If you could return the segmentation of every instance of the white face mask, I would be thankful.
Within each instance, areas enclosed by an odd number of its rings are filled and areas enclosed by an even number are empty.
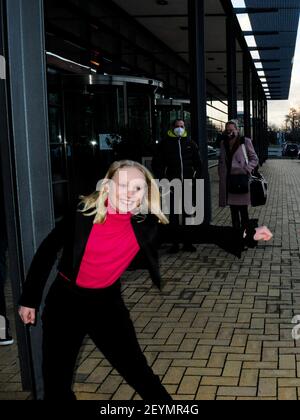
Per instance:
[[[179,137],[182,137],[185,131],[185,129],[181,127],[178,127],[174,128],[174,134]]]

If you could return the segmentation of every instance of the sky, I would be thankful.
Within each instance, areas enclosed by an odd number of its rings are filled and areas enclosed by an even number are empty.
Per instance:
[[[300,108],[300,23],[298,29],[298,34],[295,52],[294,59],[290,91],[289,100],[273,101],[268,101],[269,117],[269,124],[275,124],[280,127],[284,123],[285,117],[288,113],[291,107],[298,109]]]
[[[285,120],[285,116],[288,114],[291,107],[298,109],[300,109],[300,22],[299,20],[298,33],[294,57],[292,76],[290,88],[290,92],[288,100],[284,100],[268,101],[268,113],[269,111],[268,119],[269,125],[274,124],[279,127],[284,126]],[[237,14],[240,23],[241,29],[245,31],[252,31],[251,23],[247,14]],[[245,0],[231,0],[233,7],[238,8],[246,8]],[[248,45],[253,47],[257,45],[254,36],[246,36],[245,38]],[[259,58],[259,53],[256,52],[251,54],[253,58]],[[258,53],[258,57],[254,55]]]

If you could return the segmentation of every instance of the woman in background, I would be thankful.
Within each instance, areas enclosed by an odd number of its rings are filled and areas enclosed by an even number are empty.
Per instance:
[[[251,173],[257,166],[259,162],[250,138],[240,136],[236,121],[229,121],[226,125],[220,145],[220,149],[219,164],[218,168],[219,172],[219,203],[220,207],[230,206],[232,222],[232,226],[238,229],[246,229],[249,227],[257,225],[257,220],[249,220],[248,207],[251,203],[249,185],[247,192],[235,192],[231,183],[234,179],[231,175],[235,176],[244,175],[249,177]],[[247,154],[247,160],[245,154]]]

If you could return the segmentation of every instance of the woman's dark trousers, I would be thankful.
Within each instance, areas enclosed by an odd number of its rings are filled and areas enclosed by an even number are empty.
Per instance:
[[[241,229],[241,228],[245,230],[248,227],[249,223],[248,205],[240,206],[232,205],[230,206],[232,222],[232,226],[237,229]]]
[[[79,288],[57,278],[46,299],[46,305],[43,314],[43,366],[45,399],[68,400],[76,399],[71,389],[72,381],[77,357],[84,338],[87,334],[110,363],[136,392],[145,400],[160,401],[172,401],[170,396],[160,382],[159,377],[154,374],[141,350],[137,340],[134,328],[127,309],[122,299],[119,282],[108,288],[95,290]]]

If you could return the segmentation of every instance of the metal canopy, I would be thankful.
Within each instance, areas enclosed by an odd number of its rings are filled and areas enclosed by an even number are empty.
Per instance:
[[[253,31],[261,60],[254,60],[262,63],[270,92],[271,99],[288,99],[289,93],[293,63],[293,58],[295,49],[299,20],[300,4],[300,0],[245,0],[246,9],[240,9],[239,12],[248,13],[252,26]],[[252,35],[246,31],[245,35]]]
[[[159,5],[157,1],[149,0],[128,0],[125,2],[122,0],[114,0],[115,3],[140,23],[184,60],[189,62],[188,23],[188,19],[187,0],[174,0],[170,1],[165,5]],[[226,23],[225,19],[226,15],[220,0],[210,0],[204,2],[205,12],[205,40],[206,62],[206,77],[208,81],[208,87],[207,92],[215,95],[220,99],[227,100],[226,49]],[[243,96],[242,89],[242,74],[243,68],[242,51],[237,42],[237,67],[238,97],[241,100]]]
[[[108,85],[123,86],[126,84],[136,84],[145,85],[155,88],[153,89],[159,88],[163,88],[163,83],[160,81],[139,77],[128,76],[104,75],[96,74],[98,75],[69,75],[64,77],[64,84],[72,86],[77,85]]]
[[[160,79],[168,83],[167,73],[169,72],[171,84],[177,77],[178,97],[186,97],[189,84],[189,57],[188,0],[171,0],[167,1],[147,0],[101,0],[89,0],[83,3],[76,0],[45,0],[47,5],[46,12],[47,44],[48,50],[63,54],[77,46],[79,56],[84,56],[89,37],[94,49],[101,47],[100,55],[107,55],[105,49],[113,48],[112,57],[107,56],[113,62],[118,55],[117,42],[115,37],[113,47],[109,42],[107,33],[112,30],[122,38],[123,48],[123,68],[134,69],[133,74]],[[245,0],[247,9],[236,9],[236,12],[248,12],[252,23],[253,32],[245,32],[244,35],[254,35],[257,43],[272,99],[283,99],[288,97],[291,75],[293,57],[297,35],[300,0]],[[205,0],[205,41],[207,92],[223,100],[227,99],[226,17],[232,6],[230,0]],[[243,100],[243,52],[245,44],[241,47],[238,40],[236,44],[237,58],[237,100]],[[127,23],[134,20],[143,30],[136,39],[135,30]],[[158,64],[156,70],[151,73],[150,63],[147,67],[145,64],[155,60]],[[131,17],[124,26],[118,19],[119,16]],[[116,74],[115,69],[108,69],[107,73]],[[139,56],[137,62],[134,61],[134,55]],[[68,44],[61,42],[61,39],[68,40]],[[90,24],[84,27],[84,20]],[[57,40],[53,33],[59,34]],[[134,67],[138,63],[144,65]],[[172,97],[177,93],[172,91]],[[87,32],[87,39],[83,38]]]

